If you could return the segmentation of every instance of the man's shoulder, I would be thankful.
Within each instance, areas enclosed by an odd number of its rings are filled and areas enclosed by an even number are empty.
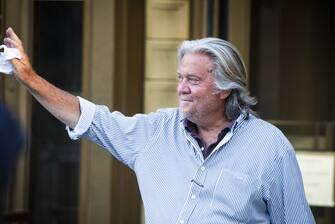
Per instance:
[[[173,115],[179,112],[178,108],[174,107],[170,107],[172,108],[160,108],[156,110],[156,113],[161,113],[169,115]]]
[[[252,152],[249,151],[250,155],[255,157],[252,159],[259,158],[261,164],[261,161],[267,161],[266,164],[274,164],[278,158],[284,158],[288,154],[294,152],[294,148],[287,138],[280,129],[270,122],[256,117],[251,117],[248,119],[246,119],[241,131],[241,134],[239,135],[244,142],[243,143],[248,145],[250,150],[252,147]]]
[[[178,108],[160,108],[156,110],[156,111],[148,113],[147,116],[148,116],[154,119],[154,120],[158,120],[160,122],[167,122],[172,120],[176,120],[176,121],[181,119],[181,116]]]
[[[157,111],[151,113],[151,114],[155,114],[155,115],[164,117],[168,118],[177,117],[175,118],[180,117],[180,113],[178,108],[174,108],[170,107],[172,108],[160,108],[156,110]]]
[[[269,121],[264,120],[258,117],[251,115],[246,119],[248,128],[252,128],[260,131],[275,132],[282,133],[280,129]]]
[[[253,116],[249,116],[251,118],[247,119],[247,124],[246,126],[248,130],[252,131],[253,135],[254,135],[258,136],[260,140],[265,139],[270,142],[279,144],[290,150],[291,148],[292,150],[292,145],[284,134],[279,128],[269,121],[264,120],[260,118]]]

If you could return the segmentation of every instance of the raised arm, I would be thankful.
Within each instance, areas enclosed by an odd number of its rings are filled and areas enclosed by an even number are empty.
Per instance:
[[[29,59],[27,55],[24,50],[22,43],[15,33],[11,27],[6,30],[6,36],[3,42],[9,47],[14,47],[18,49],[21,53],[22,59],[12,59],[11,62],[14,67],[14,75],[17,80],[26,87],[29,91],[40,104],[44,107],[54,116],[62,122],[67,125],[71,128],[74,128],[78,121],[80,116],[80,109],[79,102],[78,98],[71,94],[56,87],[44,79],[35,72],[30,64]]]

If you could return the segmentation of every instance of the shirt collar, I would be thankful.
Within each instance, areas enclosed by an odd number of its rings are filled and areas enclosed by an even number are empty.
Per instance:
[[[195,138],[196,139],[200,139],[198,131],[198,127],[192,122],[187,119],[185,119],[183,123],[185,130],[191,134],[191,136]],[[216,144],[231,130],[235,122],[235,120],[229,122],[227,126],[224,127],[218,135],[218,142]]]
[[[184,113],[181,112],[178,107],[178,109],[180,113],[180,122],[182,122],[185,129],[190,132],[193,133],[192,131],[197,128],[195,124],[187,119]],[[249,117],[249,114],[243,111],[238,117],[236,120],[232,120],[227,127],[229,127],[231,131],[234,131],[236,128],[241,122]],[[193,125],[192,127],[192,124],[190,128],[189,123],[192,123]]]
[[[195,124],[186,118],[185,118],[183,122],[185,129],[189,132],[193,134],[197,134],[198,133],[198,129],[196,125],[197,124]],[[233,120],[229,122],[228,125],[223,128],[224,129],[228,128],[229,130],[233,128],[233,127],[236,122],[236,120]]]

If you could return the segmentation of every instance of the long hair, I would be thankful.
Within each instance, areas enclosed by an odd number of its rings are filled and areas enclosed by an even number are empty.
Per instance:
[[[214,77],[214,85],[215,91],[219,92],[225,90],[231,91],[225,103],[224,114],[227,119],[232,120],[237,118],[242,113],[249,115],[249,113],[256,113],[250,108],[258,102],[255,98],[250,96],[247,87],[247,74],[245,65],[237,49],[230,43],[221,39],[215,38],[204,38],[198,40],[184,41],[180,46],[178,52],[179,63],[187,53],[199,53],[208,55],[212,59],[214,67],[213,73]]]

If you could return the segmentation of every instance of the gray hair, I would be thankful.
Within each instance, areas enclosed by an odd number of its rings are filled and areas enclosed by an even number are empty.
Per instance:
[[[250,96],[247,87],[247,74],[244,62],[235,46],[228,42],[217,38],[204,38],[198,40],[184,41],[180,46],[178,52],[179,63],[187,53],[200,53],[205,54],[212,58],[214,67],[213,73],[215,89],[219,92],[225,90],[230,90],[231,92],[225,103],[224,113],[226,118],[230,120],[236,119],[242,112],[247,116],[251,113],[256,113],[250,108],[258,102],[255,98]]]

